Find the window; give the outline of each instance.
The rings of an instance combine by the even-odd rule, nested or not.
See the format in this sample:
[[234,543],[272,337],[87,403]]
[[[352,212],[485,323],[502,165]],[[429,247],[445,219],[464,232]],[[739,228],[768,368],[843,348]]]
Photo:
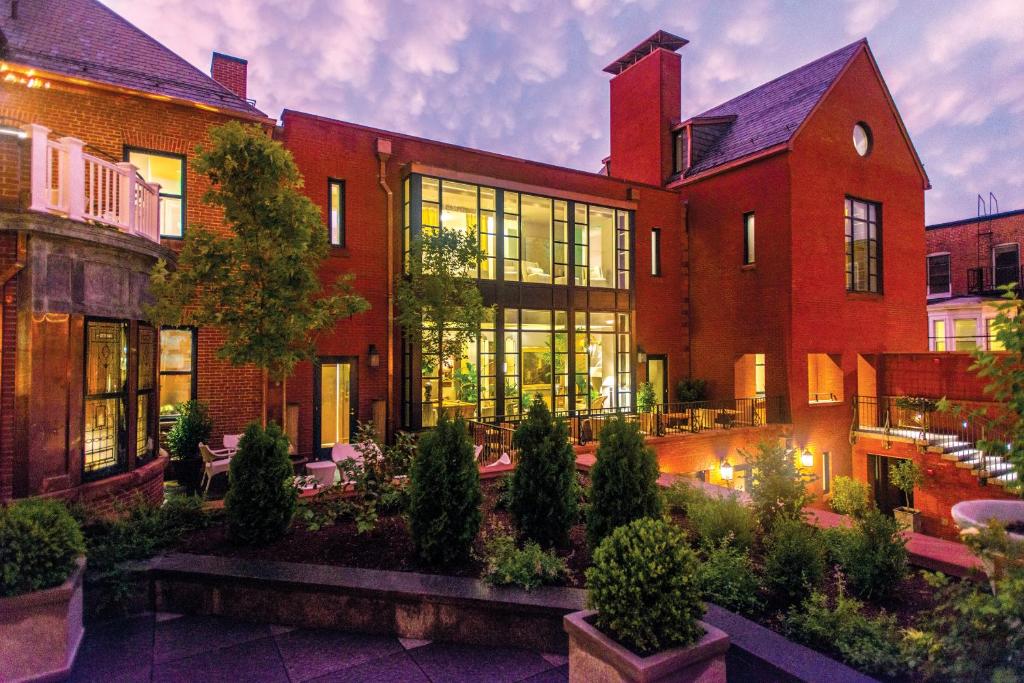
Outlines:
[[155,380],[155,355],[156,341],[155,330],[147,325],[139,325],[138,332],[136,436],[136,457],[141,460],[156,455],[156,447],[152,429],[153,403],[152,399]]
[[978,321],[974,318],[966,319],[954,319],[954,329],[955,343],[954,347],[956,351],[969,351],[977,348]]
[[808,399],[810,404],[831,403],[843,402],[843,373],[839,363],[839,356],[821,353],[808,354]]
[[136,166],[140,175],[146,182],[159,184],[159,219],[161,237],[177,239],[183,238],[185,209],[184,191],[185,183],[185,156],[129,149],[126,154],[128,162]]
[[859,156],[864,157],[871,152],[873,144],[873,138],[869,127],[864,122],[858,122],[854,127],[852,137],[854,147]]
[[338,180],[328,180],[329,210],[329,241],[332,246],[344,247],[346,242],[345,219],[345,182]]
[[685,170],[686,147],[686,130],[680,130],[672,133],[673,174],[679,174]]
[[1017,244],[1004,244],[996,246],[993,250],[994,282],[995,287],[1005,286],[1019,281],[1019,248]]
[[748,353],[740,356],[734,363],[734,397],[738,399],[751,398],[763,398],[765,394],[765,353]]
[[105,472],[122,469],[127,461],[127,382],[128,374],[127,323],[86,320],[84,400],[84,435],[83,470],[87,477],[101,476]]
[[950,254],[937,254],[927,256],[928,296],[946,295],[950,294]]
[[946,321],[943,319],[936,319],[932,321],[932,332],[931,347],[933,351],[946,351]]
[[755,214],[752,212],[744,214],[744,249],[743,264],[748,265],[755,263]]
[[160,330],[159,401],[160,416],[177,414],[177,406],[195,397],[196,330],[187,328],[164,328]]
[[1000,328],[997,325],[997,320],[994,318],[988,318],[986,321],[986,329],[988,340],[988,350],[995,351],[1001,351],[1006,349],[1004,343],[997,338],[997,334]]
[[662,275],[661,268],[661,228],[652,228],[651,235],[651,275],[658,276]]
[[846,291],[877,293],[881,291],[881,269],[880,238],[881,208],[878,204],[847,197],[845,201],[846,269]]

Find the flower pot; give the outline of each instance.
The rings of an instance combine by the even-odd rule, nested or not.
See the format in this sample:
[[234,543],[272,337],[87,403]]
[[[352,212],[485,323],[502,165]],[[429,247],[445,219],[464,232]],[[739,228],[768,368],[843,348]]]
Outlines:
[[698,681],[708,683],[724,683],[726,679],[725,654],[729,647],[729,638],[726,633],[703,622],[698,622],[705,633],[700,640],[690,646],[675,648],[644,657],[636,654],[596,628],[592,623],[597,613],[593,611],[580,611],[566,615],[563,619],[564,627],[569,636],[569,683],[656,682],[668,682]]
[[898,507],[893,510],[894,517],[901,528],[911,531],[915,533],[920,533],[922,527],[921,512],[917,509],[905,507]]
[[85,558],[79,558],[72,573],[64,583],[56,587],[0,599],[0,680],[7,682],[62,680],[70,673],[84,633],[82,622],[82,582],[85,564]]

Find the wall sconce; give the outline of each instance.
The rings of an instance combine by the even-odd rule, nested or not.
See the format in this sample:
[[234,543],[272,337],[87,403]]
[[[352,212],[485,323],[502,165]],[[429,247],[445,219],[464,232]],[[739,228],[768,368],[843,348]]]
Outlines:
[[726,459],[721,462],[720,467],[720,475],[723,481],[732,482],[734,474],[734,469],[731,463]]
[[810,448],[805,448],[802,452],[800,456],[800,466],[806,469],[812,468],[814,464],[814,460],[813,455],[809,449]]
[[369,366],[374,368],[379,367],[380,363],[380,355],[375,345],[371,343],[368,350],[368,358]]
[[639,364],[645,364],[647,360],[647,354],[642,346],[637,346],[637,359]]

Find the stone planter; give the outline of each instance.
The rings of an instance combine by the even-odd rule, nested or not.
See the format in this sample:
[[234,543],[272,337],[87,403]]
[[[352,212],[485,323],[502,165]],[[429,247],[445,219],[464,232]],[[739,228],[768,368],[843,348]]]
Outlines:
[[893,510],[894,517],[901,528],[917,533],[921,533],[922,523],[921,513],[918,509],[903,507],[898,507]]
[[[971,528],[981,529],[987,525],[989,520],[993,519],[1005,525],[1017,522],[1024,522],[1024,500],[1019,501],[991,499],[962,501],[952,506],[951,515],[958,526],[965,530]],[[1016,533],[1008,533],[1010,540],[1024,543],[1024,534]]]
[[705,634],[697,643],[690,646],[677,648],[643,657],[637,655],[597,629],[592,622],[597,613],[593,611],[580,611],[565,615],[563,622],[569,637],[569,683],[611,683],[616,682],[659,683],[699,681],[703,683],[724,683],[726,679],[725,653],[729,648],[729,638],[726,633],[704,622],[698,622]]
[[0,598],[0,680],[12,683],[22,681],[55,681],[64,679],[70,672],[84,634],[82,622],[82,582],[86,559],[79,558],[70,577],[60,586],[12,597]]

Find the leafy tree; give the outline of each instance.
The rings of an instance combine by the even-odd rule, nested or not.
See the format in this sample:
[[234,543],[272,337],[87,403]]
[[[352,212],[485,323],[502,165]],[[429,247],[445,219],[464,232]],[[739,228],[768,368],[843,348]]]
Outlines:
[[563,420],[554,420],[544,401],[534,401],[525,420],[517,428],[513,438],[514,446],[519,450],[519,461],[511,479],[510,510],[521,533],[527,538],[546,546],[565,543],[578,515],[578,498],[575,454],[569,439],[568,427]]
[[265,430],[259,424],[253,423],[248,426],[239,443],[237,454],[231,460],[229,473],[230,487],[224,499],[229,535],[235,541],[252,545],[269,543],[281,537],[288,528],[295,512],[298,492],[294,484],[292,463],[288,454],[288,440],[279,426],[272,421]]
[[892,465],[889,471],[890,483],[904,493],[905,508],[910,508],[910,497],[916,487],[920,485],[924,480],[924,476],[922,470],[913,460],[907,459],[901,459],[896,464]]
[[442,411],[437,426],[420,439],[418,451],[412,465],[409,502],[409,524],[417,555],[422,561],[432,565],[452,565],[468,558],[472,544],[479,530],[481,519],[480,505],[482,496],[473,444],[469,439],[465,423],[460,416],[453,422]]
[[178,407],[178,416],[167,435],[167,446],[177,462],[176,467],[178,481],[183,485],[190,496],[198,492],[203,470],[202,459],[198,450],[198,444],[208,442],[213,426],[207,404],[196,400],[188,400]]
[[814,497],[807,492],[807,484],[815,478],[798,470],[793,452],[774,442],[762,441],[754,454],[740,450],[740,454],[751,464],[751,482],[750,493],[756,517],[763,531],[767,533],[773,529],[778,518],[801,519],[803,515],[803,509]]
[[328,252],[327,233],[318,207],[300,191],[304,181],[290,153],[257,126],[232,122],[210,129],[211,146],[197,149],[193,170],[209,179],[211,187],[204,195],[203,202],[222,209],[229,234],[196,224],[188,227],[176,270],[171,273],[163,262],[156,263],[149,283],[154,302],[146,312],[156,324],[184,324],[215,327],[225,334],[218,355],[236,365],[252,364],[269,372],[274,379],[286,379],[298,361],[311,357],[315,350],[315,333],[332,328],[338,320],[368,309],[367,302],[351,290],[351,275],[341,276],[331,287],[323,288],[317,269]]
[[661,513],[661,498],[657,483],[659,472],[654,452],[646,444],[637,424],[629,422],[620,416],[609,421],[600,432],[596,460],[591,472],[591,504],[588,519],[588,541],[593,548],[616,528],[644,517],[659,517]]
[[652,412],[657,404],[657,400],[653,386],[650,382],[645,382],[640,385],[637,394],[637,404],[639,412],[644,413],[648,413]]
[[409,342],[420,348],[424,359],[448,359],[460,357],[463,349],[475,341],[482,324],[491,318],[494,310],[484,305],[479,289],[468,280],[475,277],[477,267],[484,255],[475,236],[459,230],[425,230],[423,236],[411,244],[406,277],[399,280],[395,291],[397,320]]

